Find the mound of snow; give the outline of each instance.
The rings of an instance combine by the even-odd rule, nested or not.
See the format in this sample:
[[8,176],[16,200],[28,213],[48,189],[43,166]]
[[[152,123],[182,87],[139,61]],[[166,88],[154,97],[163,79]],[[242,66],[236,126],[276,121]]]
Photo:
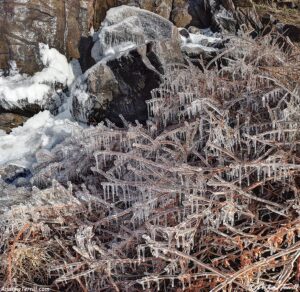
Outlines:
[[48,45],[40,44],[40,54],[42,63],[45,67],[41,72],[37,72],[34,76],[27,76],[29,75],[19,73],[14,62],[11,63],[10,75],[5,77],[0,75],[0,106],[3,108],[8,110],[12,108],[23,108],[29,104],[36,104],[42,107],[45,103],[48,97],[54,94],[54,85],[58,83],[62,84],[64,86],[68,86],[74,81],[74,76],[71,65],[69,65],[66,57],[53,48],[50,49]]
[[66,138],[70,136],[75,125],[72,123],[63,115],[55,117],[51,115],[49,111],[44,111],[27,120],[23,126],[13,129],[10,134],[5,134],[4,132],[0,132],[0,164],[12,163],[22,167],[30,168],[35,161],[35,154],[40,148],[51,149],[57,144],[62,142]]

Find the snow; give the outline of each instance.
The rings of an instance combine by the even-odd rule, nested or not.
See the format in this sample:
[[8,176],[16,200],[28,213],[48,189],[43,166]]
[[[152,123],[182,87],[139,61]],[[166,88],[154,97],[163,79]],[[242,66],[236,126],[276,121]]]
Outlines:
[[[27,120],[23,126],[13,129],[9,135],[0,130],[0,165],[10,163],[29,168],[36,162],[35,153],[40,149],[50,149],[71,135],[77,124],[73,123],[70,112],[72,97],[76,96],[79,103],[85,104],[89,97],[86,86],[81,82],[88,72],[82,73],[78,61],[71,61],[69,65],[67,58],[56,50],[44,44],[40,44],[40,57],[45,68],[32,76],[20,74],[15,63],[11,63],[9,76],[4,76],[3,72],[0,72],[0,106],[8,109],[12,107],[19,107],[24,100],[28,103],[43,105],[48,96],[55,94],[55,84],[59,83],[70,88],[71,96],[60,108],[59,115],[54,117],[49,111],[43,111]],[[125,7],[110,11],[102,29],[97,35],[98,39],[93,49],[93,57],[101,64],[105,64],[109,60],[124,54],[140,44],[145,44],[149,40],[159,38],[156,34],[152,36],[153,32],[149,24],[159,21],[163,22],[166,27],[160,38],[172,38],[173,28],[171,23],[138,9]],[[211,52],[216,50],[213,46],[222,40],[213,35],[195,34],[190,33],[188,38],[182,37],[182,47],[196,47]],[[119,11],[123,12],[121,24],[115,24],[120,16]],[[127,29],[132,29],[131,34],[127,35]],[[91,34],[97,34],[91,29]]]
[[72,66],[68,62],[66,57],[53,48],[50,49],[48,45],[43,44],[39,44],[40,52],[40,57],[42,62],[45,67],[41,72],[37,72],[32,78],[34,82],[39,83],[45,82],[52,84],[56,82],[61,83],[64,85],[70,86],[74,79],[74,75],[72,70]]
[[30,168],[35,161],[35,153],[40,149],[52,149],[57,144],[61,142],[66,138],[70,136],[75,124],[69,121],[65,113],[55,117],[51,115],[49,111],[43,111],[26,121],[23,126],[13,129],[10,134],[5,134],[2,130],[0,133],[0,165],[8,163],[14,164],[26,168]]
[[40,54],[41,60],[45,68],[41,71],[34,74],[34,76],[29,76],[26,74],[20,74],[18,71],[15,63],[11,61],[11,67],[9,76],[0,75],[0,106],[6,109],[15,108],[22,108],[26,104],[36,104],[43,106],[47,98],[54,93],[54,85],[59,82],[65,86],[69,86],[73,82],[74,78],[72,67],[68,62],[65,56],[59,53],[56,49],[52,48],[50,49],[48,45],[40,44]]

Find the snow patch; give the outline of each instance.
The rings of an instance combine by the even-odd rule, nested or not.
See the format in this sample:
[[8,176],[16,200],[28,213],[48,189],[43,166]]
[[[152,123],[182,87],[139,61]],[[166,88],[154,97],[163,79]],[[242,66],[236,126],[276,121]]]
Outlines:
[[43,106],[50,94],[54,94],[54,86],[57,82],[64,86],[68,86],[73,82],[74,78],[72,67],[68,62],[65,56],[59,53],[56,49],[52,48],[50,49],[48,45],[40,44],[40,54],[41,60],[45,68],[41,71],[34,74],[34,76],[29,76],[26,74],[20,74],[16,66],[16,62],[11,62],[10,74],[7,77],[0,73],[0,106],[6,109],[15,108],[22,108],[26,104],[36,104]]
[[35,154],[39,149],[51,149],[66,138],[70,136],[74,128],[75,124],[66,119],[64,115],[55,117],[51,115],[49,111],[45,111],[39,113],[26,121],[23,126],[13,129],[9,135],[2,131],[0,133],[0,165],[8,163],[14,164],[26,168],[30,168],[35,161],[36,163]]

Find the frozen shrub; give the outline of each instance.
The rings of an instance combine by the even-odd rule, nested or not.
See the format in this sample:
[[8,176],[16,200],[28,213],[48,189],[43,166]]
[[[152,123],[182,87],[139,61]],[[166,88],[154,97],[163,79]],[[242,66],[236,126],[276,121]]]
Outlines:
[[[202,71],[192,66],[173,64],[167,68],[163,84],[153,92],[153,98],[148,102],[149,118],[147,127],[125,122],[122,129],[108,122],[86,130],[74,129],[74,134],[50,153],[40,152],[33,179],[34,189],[26,194],[30,198],[21,204],[10,205],[1,212],[1,280],[6,288],[12,285],[26,286],[45,285],[73,291],[159,291],[261,291],[298,291],[300,260],[299,133],[300,102],[299,97],[299,55],[296,50],[285,54],[269,36],[253,41],[244,36],[231,39],[227,48]],[[35,277],[30,273],[34,273],[33,265],[45,267]],[[34,248],[39,256],[40,263],[31,256]],[[26,275],[20,269],[25,262],[28,268]],[[13,194],[19,191],[13,188]]]

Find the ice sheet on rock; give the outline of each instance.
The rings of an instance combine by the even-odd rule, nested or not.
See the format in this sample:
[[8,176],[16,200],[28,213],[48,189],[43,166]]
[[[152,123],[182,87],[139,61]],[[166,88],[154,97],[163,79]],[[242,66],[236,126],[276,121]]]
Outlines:
[[35,152],[41,148],[52,149],[57,144],[62,142],[63,140],[71,135],[74,124],[68,120],[64,114],[55,117],[51,115],[49,111],[45,111],[39,113],[25,122],[24,126],[13,129],[11,133],[7,134],[0,132],[0,165],[7,163],[12,163],[24,167],[30,168],[35,161]]
[[179,43],[180,41],[178,30],[171,22],[154,13],[138,8],[130,6],[118,6],[120,7],[113,8],[108,11],[105,19],[102,23],[100,30],[94,34],[94,39],[96,42],[92,50],[92,57],[97,61],[101,60],[105,56],[127,51],[137,46],[142,45],[151,41],[160,41],[170,39],[177,39]]
[[213,47],[223,42],[222,38],[218,37],[218,35],[213,33],[208,29],[206,30],[202,30],[201,32],[197,33],[189,33],[189,37],[181,36],[181,40],[183,44],[194,44],[194,45],[198,44],[204,46]]
[[65,86],[69,85],[74,81],[74,76],[71,65],[69,65],[67,59],[54,48],[49,49],[48,45],[40,44],[40,49],[41,61],[45,67],[42,71],[38,72],[33,76],[27,76],[29,75],[19,73],[14,62],[12,62],[9,76],[0,75],[0,106],[6,109],[9,109],[13,107],[22,108],[27,104],[36,104],[43,106],[49,96],[55,93],[54,90],[54,86],[57,82]]
[[216,48],[205,46],[198,44],[189,43],[182,46],[182,51],[186,53],[191,53],[198,54],[202,52],[213,53],[219,52],[218,51],[218,49]]
[[221,42],[222,40],[220,38],[209,36],[202,34],[193,34],[191,32],[189,37],[191,41],[191,43],[196,44],[198,44],[208,46],[212,46]]
[[197,55],[205,53],[215,53],[219,51],[216,47],[218,47],[223,41],[222,39],[210,33],[210,31],[206,31],[208,32],[193,34],[195,33],[189,33],[189,37],[187,37],[181,36],[181,47],[183,52],[189,55]]

